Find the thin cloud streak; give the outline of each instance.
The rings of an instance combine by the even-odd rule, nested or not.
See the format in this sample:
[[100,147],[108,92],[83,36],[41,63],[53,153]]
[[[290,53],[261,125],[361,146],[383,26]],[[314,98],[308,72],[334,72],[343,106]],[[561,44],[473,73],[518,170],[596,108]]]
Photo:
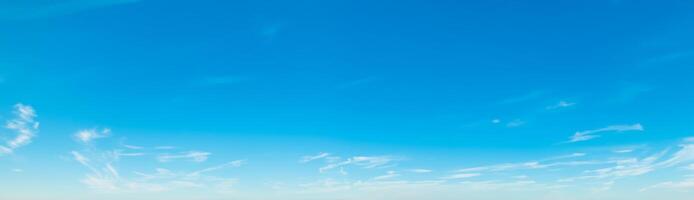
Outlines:
[[178,154],[166,154],[158,156],[157,159],[161,162],[169,162],[177,160],[186,160],[194,162],[202,162],[206,161],[211,154],[211,153],[207,152],[197,151],[187,151],[189,152],[185,152]]
[[37,115],[33,107],[19,103],[14,105],[14,112],[15,118],[7,121],[4,127],[14,132],[15,136],[10,139],[6,141],[4,145],[0,145],[0,155],[13,153],[15,149],[16,149],[29,144],[39,131],[39,122],[34,119],[38,116]]
[[601,137],[601,133],[608,132],[615,132],[638,131],[644,131],[643,125],[639,124],[634,124],[632,125],[614,125],[603,128],[576,132],[575,134],[571,136],[569,141],[566,142],[568,143],[572,143],[586,141]]

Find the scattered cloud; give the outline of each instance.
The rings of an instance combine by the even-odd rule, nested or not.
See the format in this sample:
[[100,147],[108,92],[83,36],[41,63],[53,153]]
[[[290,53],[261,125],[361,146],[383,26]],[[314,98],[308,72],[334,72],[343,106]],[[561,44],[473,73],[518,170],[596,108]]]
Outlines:
[[496,125],[503,124],[507,127],[509,128],[513,128],[522,126],[526,124],[526,122],[520,119],[516,119],[506,122],[498,118],[495,118],[490,121],[491,123]]
[[606,132],[615,132],[638,131],[644,131],[643,125],[639,124],[634,124],[632,125],[614,125],[603,128],[576,132],[573,136],[571,136],[569,141],[567,142],[570,143],[585,141],[590,140],[597,138],[601,136],[600,134]]
[[305,156],[301,158],[300,162],[303,163],[307,163],[316,160],[325,158],[331,155],[328,153],[319,153],[318,155],[310,156]]
[[111,130],[107,128],[105,128],[100,131],[98,131],[95,129],[82,130],[77,132],[74,136],[77,140],[83,143],[89,143],[96,139],[105,138],[110,136],[111,132]]
[[10,139],[4,142],[4,144],[0,144],[0,155],[13,153],[15,149],[19,148],[28,144],[29,144],[39,131],[39,122],[34,119],[38,116],[37,115],[33,107],[19,103],[14,106],[14,112],[15,118],[8,120],[5,124],[5,128],[11,130],[14,134]]
[[576,152],[578,153],[574,153],[566,155],[558,156],[549,158],[544,161],[553,160],[558,160],[574,158],[583,157],[587,155],[586,153],[582,153]]
[[408,172],[417,173],[429,173],[433,172],[433,170],[427,169],[412,169],[407,171],[410,171]]
[[686,167],[687,170],[694,171],[694,164],[690,164],[690,165]]
[[651,156],[641,159],[633,158],[614,161],[615,165],[611,167],[602,168],[584,171],[585,176],[581,177],[581,179],[616,179],[626,177],[643,175],[651,172],[655,170],[655,166],[654,165],[660,157],[661,153],[656,155]]
[[445,179],[449,180],[454,179],[465,179],[479,176],[482,174],[476,173],[457,173],[459,174],[455,174],[448,176],[443,177],[440,179]]
[[187,151],[189,152],[185,152],[177,154],[168,154],[160,155],[156,158],[161,162],[168,162],[178,160],[186,160],[194,162],[202,162],[206,161],[211,154],[211,153],[207,152],[195,151]]
[[679,181],[669,181],[656,184],[647,188],[642,189],[641,192],[653,189],[663,189],[682,190],[691,191],[694,187],[694,179],[685,179],[687,180]]
[[237,168],[242,166],[247,162],[244,160],[236,160],[224,164],[207,168],[200,170],[194,172],[189,174],[189,176],[198,176],[201,174],[219,170],[227,168]]
[[455,171],[455,173],[479,173],[481,172],[490,173],[511,171],[534,170],[538,170],[542,169],[547,170],[551,168],[566,167],[573,167],[606,164],[611,162],[609,161],[583,160],[555,161],[556,162],[543,162],[546,161],[551,161],[570,158],[582,157],[586,154],[578,153],[570,155],[553,157],[546,159],[542,162],[538,161],[533,161],[517,163],[507,163],[491,165],[475,167],[466,168],[460,169]]
[[571,107],[577,104],[573,102],[564,101],[560,101],[556,104],[552,105],[546,107],[546,109],[551,110],[563,108],[565,108]]
[[663,161],[663,162],[659,164],[662,165],[666,167],[670,167],[679,165],[684,163],[693,162],[694,162],[694,144],[686,144],[679,147],[681,147],[679,151],[675,152],[670,159]]
[[128,149],[135,150],[139,150],[144,149],[144,147],[132,145],[123,144],[123,148],[124,147]]
[[388,172],[384,175],[379,176],[372,178],[375,180],[381,180],[390,179],[400,176],[400,174],[399,174],[395,171],[386,171]]
[[634,149],[617,149],[619,150],[615,150],[612,152],[617,153],[630,153],[634,151]]
[[388,156],[355,156],[342,161],[337,162],[335,163],[331,163],[321,168],[318,170],[322,173],[333,169],[342,167],[347,166],[355,166],[366,169],[376,168],[387,167],[392,164],[398,159]]
[[[71,151],[72,159],[87,169],[87,172],[81,182],[90,188],[95,190],[113,193],[152,192],[160,192],[191,189],[200,190],[209,190],[210,192],[225,193],[231,192],[238,181],[237,179],[210,175],[213,172],[230,168],[235,168],[243,166],[246,162],[245,160],[237,160],[218,165],[191,171],[174,171],[163,168],[156,168],[154,173],[144,173],[136,171],[126,172],[118,168],[118,165],[124,161],[124,158],[134,156],[146,156],[150,154],[138,153],[123,153],[120,149],[110,150],[100,150],[96,145],[78,141],[81,144],[85,145],[86,149],[82,151]],[[196,162],[206,160],[211,153],[195,151],[190,151],[179,154],[165,155],[156,156],[157,160],[188,160]],[[127,148],[130,150],[138,150],[143,148]],[[156,162],[152,158],[152,162]]]

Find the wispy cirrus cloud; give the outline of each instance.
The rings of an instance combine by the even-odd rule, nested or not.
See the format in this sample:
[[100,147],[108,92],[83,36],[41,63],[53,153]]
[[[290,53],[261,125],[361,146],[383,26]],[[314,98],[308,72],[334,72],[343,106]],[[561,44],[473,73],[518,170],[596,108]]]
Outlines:
[[618,149],[613,151],[615,153],[619,153],[621,154],[626,153],[630,153],[634,151],[634,149],[626,148],[622,149]]
[[631,125],[614,125],[598,129],[589,130],[576,132],[574,135],[572,135],[567,143],[572,143],[591,140],[600,137],[602,133],[607,132],[615,132],[638,131],[644,131],[643,125],[639,124],[635,124]]
[[185,160],[195,162],[202,162],[206,161],[211,154],[211,153],[207,152],[197,151],[187,151],[189,152],[185,152],[176,154],[166,154],[160,155],[156,158],[161,162],[168,162],[178,160]]
[[526,122],[520,119],[514,119],[507,122],[505,122],[502,120],[498,118],[495,118],[490,121],[492,124],[499,125],[503,123],[504,123],[506,127],[510,128],[514,128],[522,126],[526,124]]
[[381,180],[392,179],[397,177],[401,175],[396,171],[387,171],[385,175],[378,176],[373,178],[373,180]]
[[[123,164],[127,157],[136,156],[153,156],[153,154],[137,153],[122,153],[121,149],[105,150],[101,150],[96,144],[86,143],[78,140],[86,149],[81,151],[75,150],[70,152],[72,159],[87,169],[87,172],[81,182],[88,187],[95,190],[118,193],[123,192],[163,192],[167,191],[191,189],[225,193],[231,191],[238,180],[234,178],[230,178],[208,175],[212,172],[232,168],[242,167],[247,162],[244,160],[238,160],[232,161],[222,164],[191,171],[174,171],[159,167],[155,169],[155,173],[144,173],[136,171],[125,172],[119,169]],[[180,154],[174,154],[166,159],[201,160],[201,155],[206,160],[210,154],[205,152],[201,154],[195,151],[191,151]],[[145,147],[131,148],[125,147],[129,150],[141,150]],[[161,157],[155,157],[157,161]],[[106,137],[101,137],[96,139],[101,139]]]
[[694,172],[694,164],[691,164],[687,166],[686,169],[691,171]]
[[689,178],[684,180],[678,181],[668,181],[659,183],[643,189],[641,189],[642,192],[645,191],[656,189],[662,190],[663,189],[678,190],[687,191],[691,191],[694,187],[694,178]]
[[14,113],[15,117],[9,120],[5,123],[5,127],[13,132],[13,136],[9,137],[12,138],[0,145],[0,155],[13,153],[15,149],[19,148],[28,144],[29,144],[39,131],[39,122],[34,119],[38,116],[37,115],[33,107],[19,103],[14,106]]
[[576,152],[578,153],[574,153],[566,155],[557,156],[545,159],[545,161],[556,160],[568,159],[573,158],[583,157],[587,155],[588,154],[584,153]]
[[306,156],[302,157],[299,162],[302,163],[307,163],[316,160],[325,158],[331,155],[329,154],[331,153],[325,153],[323,152],[316,155],[308,156]]
[[443,177],[441,179],[451,180],[456,179],[464,179],[481,176],[483,174],[477,173],[459,173],[455,174]]
[[344,160],[329,164],[323,167],[319,168],[319,172],[323,173],[333,169],[349,166],[354,166],[359,167],[364,169],[368,169],[386,167],[393,165],[393,163],[399,159],[389,156],[356,156],[354,157],[348,158]]
[[105,138],[110,136],[111,132],[111,130],[107,128],[103,128],[105,129],[99,130],[101,131],[94,129],[81,130],[76,133],[75,133],[73,137],[77,140],[83,143],[89,143],[96,139]]
[[564,108],[572,107],[576,105],[576,103],[567,101],[559,101],[559,102],[553,105],[547,106],[546,109],[551,110],[559,109]]
[[227,168],[235,168],[243,166],[246,162],[245,160],[236,160],[224,164],[207,168],[201,170],[195,171],[189,174],[189,176],[198,176],[204,173],[215,171]]
[[[451,171],[443,176],[436,174],[421,174],[416,176],[420,178],[426,177],[438,181],[431,186],[437,191],[452,189],[469,189],[485,191],[516,191],[525,190],[548,191],[561,191],[565,188],[572,188],[584,190],[590,192],[605,192],[620,184],[622,180],[648,175],[660,170],[675,169],[681,170],[690,168],[694,169],[694,145],[686,139],[672,152],[673,147],[642,157],[638,154],[617,157],[612,153],[613,148],[608,148],[602,153],[597,152],[589,153],[578,152],[554,156],[527,162],[513,162],[466,168]],[[431,170],[417,170],[399,169],[395,166],[382,174],[368,179],[349,181],[337,181],[329,179],[304,185],[306,190],[299,190],[308,193],[330,193],[356,191],[361,191],[363,185],[375,185],[384,186],[394,182],[407,183],[411,182],[406,173],[429,172]],[[686,188],[689,179],[670,181],[659,184],[656,188]],[[347,159],[332,163],[323,170],[342,169],[350,166],[354,162]],[[528,174],[535,174],[540,173],[544,176],[553,177],[552,181],[539,180],[531,178]],[[331,157],[318,155],[309,157]],[[585,187],[585,185],[594,185],[594,187]]]
[[680,145],[680,149],[675,153],[672,156],[672,157],[667,160],[663,161],[660,165],[662,165],[665,167],[670,167],[679,165],[683,163],[685,163],[694,162],[694,144],[682,144],[684,145]]
[[433,170],[427,169],[409,169],[411,170],[406,170],[413,173],[429,173],[433,172]]

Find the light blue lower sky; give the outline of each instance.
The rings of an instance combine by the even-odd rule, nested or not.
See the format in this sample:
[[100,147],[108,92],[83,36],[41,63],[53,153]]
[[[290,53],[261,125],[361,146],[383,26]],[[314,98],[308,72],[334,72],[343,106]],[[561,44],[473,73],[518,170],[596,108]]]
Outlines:
[[694,90],[690,89],[694,78],[694,3],[679,1],[463,1],[271,1],[104,0],[33,0],[0,3],[0,199],[24,200],[219,199],[260,200],[507,200],[690,200],[694,189],[694,105]]

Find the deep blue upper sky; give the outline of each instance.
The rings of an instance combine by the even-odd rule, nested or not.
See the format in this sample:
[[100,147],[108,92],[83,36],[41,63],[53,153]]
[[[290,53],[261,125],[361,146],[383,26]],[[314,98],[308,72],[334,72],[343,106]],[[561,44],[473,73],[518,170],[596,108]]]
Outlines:
[[[30,143],[11,148],[10,142],[21,133],[10,127],[0,133],[0,146],[14,150],[0,159],[0,193],[15,191],[1,198],[40,200],[43,196],[21,191],[41,178],[54,180],[35,187],[54,192],[58,198],[76,199],[73,193],[95,188],[92,198],[116,198],[114,193],[100,193],[104,189],[152,199],[194,196],[200,190],[173,184],[185,181],[216,188],[222,177],[233,179],[233,194],[246,199],[274,199],[259,194],[312,186],[330,187],[318,195],[297,195],[297,199],[368,199],[401,198],[387,195],[340,196],[369,185],[385,184],[386,180],[398,180],[406,188],[427,182],[427,189],[417,193],[428,198],[427,192],[468,184],[499,184],[492,188],[545,188],[527,193],[529,199],[560,187],[553,199],[634,199],[629,193],[609,192],[580,197],[573,195],[585,185],[607,185],[660,197],[679,183],[691,192],[694,181],[682,170],[694,160],[694,146],[689,146],[694,112],[692,82],[694,78],[694,3],[686,1],[643,1],[631,0],[557,1],[391,1],[301,0],[293,1],[76,0],[0,2],[0,120],[11,122],[25,105],[35,110],[40,126]],[[164,181],[142,175],[159,169],[188,175]],[[196,169],[217,165],[212,171],[226,170],[223,175],[191,178]],[[586,176],[608,167],[614,174],[560,182],[556,180]],[[115,150],[132,151],[134,161],[106,156]],[[459,169],[508,163],[508,169],[463,170]],[[572,158],[574,164],[535,166],[531,162],[552,162]],[[318,155],[306,163],[325,162],[317,167],[296,161],[307,155]],[[61,174],[41,170],[45,165],[54,166]],[[517,185],[520,176],[534,185]],[[86,140],[77,139],[81,130],[89,133]],[[599,166],[576,162],[601,161]],[[224,192],[210,199],[230,197]],[[679,193],[664,197],[677,200]],[[182,158],[182,165],[170,162]],[[625,168],[635,171],[615,173]],[[78,155],[90,158],[86,163]],[[352,186],[345,190],[339,184]]]

